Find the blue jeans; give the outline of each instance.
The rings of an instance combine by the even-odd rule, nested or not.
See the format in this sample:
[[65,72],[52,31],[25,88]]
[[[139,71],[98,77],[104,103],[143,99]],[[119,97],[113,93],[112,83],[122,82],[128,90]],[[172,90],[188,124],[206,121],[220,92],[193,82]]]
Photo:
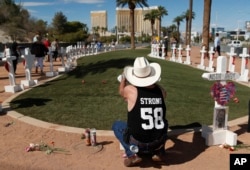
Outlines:
[[[130,150],[130,146],[133,145],[137,145],[137,143],[131,143],[131,140],[129,145],[124,141],[124,137],[123,135],[127,127],[127,123],[123,121],[116,121],[113,123],[112,130],[113,130],[116,137],[118,139],[125,150],[127,157],[130,157],[134,155],[136,153],[134,153]],[[162,142],[163,147],[162,147],[157,150],[149,151],[149,149],[147,148],[139,148],[139,153],[150,153],[154,154],[161,153],[165,153],[165,144],[167,137],[167,132],[163,137],[164,140]]]
[[130,157],[134,155],[134,154],[130,149],[130,145],[125,142],[124,143],[123,134],[124,132],[127,127],[127,123],[123,121],[115,121],[112,126],[112,130],[113,130],[116,137],[119,141],[125,150],[125,152],[128,158],[129,157]]

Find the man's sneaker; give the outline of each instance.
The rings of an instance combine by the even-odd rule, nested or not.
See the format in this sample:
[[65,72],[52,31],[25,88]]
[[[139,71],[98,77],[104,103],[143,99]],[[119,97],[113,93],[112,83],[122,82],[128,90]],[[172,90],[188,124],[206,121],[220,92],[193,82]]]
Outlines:
[[130,167],[135,165],[142,161],[142,159],[136,155],[132,155],[134,156],[126,158],[125,157],[124,164],[126,167]]
[[156,162],[165,162],[165,154],[156,154],[152,156],[152,160]]

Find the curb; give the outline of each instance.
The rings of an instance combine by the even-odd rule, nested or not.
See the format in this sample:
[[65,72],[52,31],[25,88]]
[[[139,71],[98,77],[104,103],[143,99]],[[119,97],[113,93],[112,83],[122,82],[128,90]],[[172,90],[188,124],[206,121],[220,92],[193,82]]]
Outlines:
[[[9,102],[19,95],[23,93],[28,90],[24,90],[23,92],[18,93],[15,95],[13,95],[5,101],[4,100],[3,105],[7,111],[6,115],[28,124],[38,127],[64,132],[81,134],[83,133],[85,129],[84,128],[80,128],[67,126],[56,124],[50,123],[24,115],[12,110],[9,110],[10,106],[9,107]],[[196,128],[185,129],[181,129],[169,130],[168,133],[169,136],[180,135],[180,134],[189,133],[199,132],[201,131],[201,127],[194,127]],[[229,127],[235,126],[240,124],[245,123],[248,121],[248,116],[244,116],[244,117],[239,118],[229,121],[228,124]],[[98,136],[110,136],[114,137],[114,135],[113,131],[109,130],[97,130]]]

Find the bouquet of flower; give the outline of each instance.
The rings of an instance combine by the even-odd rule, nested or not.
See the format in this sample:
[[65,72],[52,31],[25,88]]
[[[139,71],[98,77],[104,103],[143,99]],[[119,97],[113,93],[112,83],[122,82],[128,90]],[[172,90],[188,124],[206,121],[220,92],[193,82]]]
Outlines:
[[55,142],[52,141],[51,144],[53,146],[51,146],[47,144],[42,141],[41,140],[40,144],[29,143],[31,144],[27,147],[26,146],[26,150],[25,148],[26,152],[37,151],[43,151],[47,154],[56,153],[64,153],[66,154],[70,151],[64,150],[66,149],[58,148],[54,147],[55,143]]
[[218,146],[222,148],[229,149],[231,151],[235,151],[236,150],[246,148],[244,149],[249,149],[250,147],[250,145],[244,144],[240,144],[233,146],[232,146],[228,144],[225,143]]

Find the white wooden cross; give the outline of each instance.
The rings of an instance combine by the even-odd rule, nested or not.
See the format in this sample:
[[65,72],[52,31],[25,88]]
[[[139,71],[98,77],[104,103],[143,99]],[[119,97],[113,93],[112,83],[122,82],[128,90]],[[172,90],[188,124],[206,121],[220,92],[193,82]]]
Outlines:
[[154,58],[157,54],[157,44],[156,43],[152,44],[153,46],[153,56]]
[[87,51],[88,51],[87,55],[90,55],[90,45],[87,45]]
[[[215,102],[214,111],[213,126],[212,128],[208,126],[202,126],[202,136],[206,139],[206,143],[208,146],[222,144],[226,143],[233,146],[236,145],[237,141],[237,135],[227,129],[227,127],[228,107],[220,105],[216,100]],[[238,73],[227,72],[227,58],[224,56],[219,56],[217,59],[217,67],[216,72],[210,73],[203,73],[202,78],[206,79],[210,81],[217,81],[223,86],[225,86],[227,80],[235,80],[239,77]],[[219,121],[222,122],[222,127],[218,126],[218,115],[224,115],[223,116],[223,121]],[[225,92],[222,91],[220,94]],[[221,110],[223,114],[220,113]]]
[[160,48],[160,43],[157,43],[157,50],[156,57],[159,58],[160,56],[160,50],[161,46]]
[[49,59],[50,63],[50,71],[53,71],[53,59],[54,61],[53,56],[53,52],[51,47],[47,48],[49,49],[48,52],[49,57],[50,61]]
[[80,46],[76,46],[77,58],[78,58],[82,57],[81,48]]
[[72,61],[73,61],[71,52],[72,50],[72,44],[71,46],[67,46],[66,49],[67,60],[66,61],[65,67],[67,70],[71,70],[72,68]]
[[229,55],[228,71],[233,72],[235,71],[235,59],[236,53],[233,51],[235,51],[234,47],[231,47],[230,50],[230,52],[226,54]]
[[206,70],[212,72],[214,72],[213,63],[214,63],[213,59],[214,61],[214,55],[215,51],[214,53],[214,47],[210,47],[209,56],[209,64],[207,68],[206,66]]
[[186,50],[186,61],[184,61],[184,64],[190,65],[191,63],[190,57],[190,53],[191,49],[189,45],[187,45]]
[[80,49],[81,47],[81,42],[77,42],[77,48]]
[[178,48],[178,57],[177,61],[178,63],[182,63],[182,45],[180,44]]
[[165,58],[165,54],[166,56],[165,51],[165,46],[163,42],[161,49],[162,49],[162,54],[161,56],[164,60]]
[[61,47],[60,50],[61,58],[62,66],[65,66],[64,59],[66,52],[64,51],[66,51],[64,47]]
[[241,66],[241,74],[239,78],[239,79],[236,80],[238,81],[248,82],[249,79],[248,76],[249,71],[247,67],[249,54],[247,54],[247,48],[243,48],[243,51],[241,55],[240,53],[240,57],[242,57]]
[[26,80],[21,80],[21,84],[23,84],[25,86],[29,87],[37,84],[39,82],[36,80],[32,80],[31,75],[32,66],[33,66],[35,59],[35,55],[33,55],[30,53],[30,49],[29,48],[25,48],[25,54],[21,56],[23,57],[21,58],[24,58],[25,64],[25,70]]
[[85,44],[83,44],[82,48],[81,46],[83,56],[86,56],[86,51]]
[[4,61],[5,59],[8,65],[9,71],[9,77],[10,85],[16,85],[16,82],[14,72],[13,64],[13,60],[17,59],[16,58],[15,56],[11,56],[11,52],[9,48],[8,48],[6,49],[5,50],[6,59],[5,57]]
[[52,49],[53,48],[49,47],[49,50],[48,54],[50,58],[50,71],[46,72],[46,77],[53,77],[59,74],[57,73],[59,72],[54,71],[53,64]]
[[97,55],[98,53],[98,48],[97,44],[94,45],[95,51],[95,53],[93,54]]
[[170,59],[170,61],[176,62],[174,61],[176,61],[175,56],[176,58],[176,44],[173,44],[172,47],[172,55]]
[[[104,52],[107,52],[107,48],[105,47],[107,47],[105,43],[104,46]],[[153,53],[153,43],[151,46],[151,56]]]
[[69,70],[68,67],[67,68],[64,60],[65,55],[66,57],[66,51],[64,47],[61,47],[60,50],[61,59],[62,65],[61,67],[58,67],[58,71],[59,73],[68,71]]
[[10,51],[10,49],[8,48],[4,50],[6,57],[6,58],[2,59],[7,62],[9,70],[9,74],[8,72],[9,77],[10,85],[5,86],[5,92],[9,92],[13,93],[24,90],[24,87],[23,86],[16,83],[16,81],[14,73],[13,64],[13,60],[17,58],[15,56],[11,56]]
[[199,65],[196,67],[203,70],[205,69],[204,60],[205,52],[206,54],[205,46],[203,46],[201,52],[200,50],[201,54],[201,61]]

